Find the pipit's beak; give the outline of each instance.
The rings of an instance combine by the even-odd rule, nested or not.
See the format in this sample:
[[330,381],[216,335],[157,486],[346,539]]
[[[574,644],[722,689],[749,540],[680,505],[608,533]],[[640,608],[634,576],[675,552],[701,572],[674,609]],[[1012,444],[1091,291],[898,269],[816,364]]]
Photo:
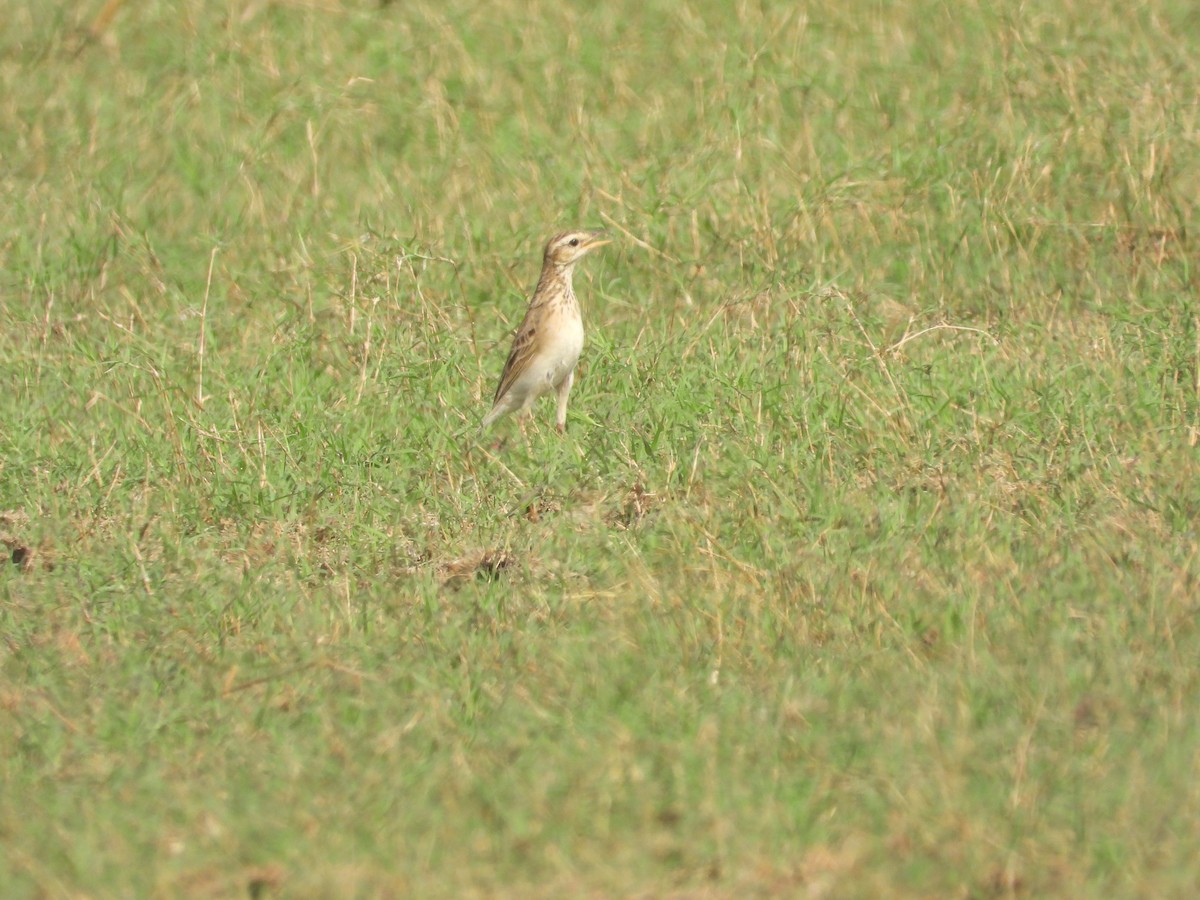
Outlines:
[[612,243],[612,239],[607,237],[607,232],[601,230],[597,230],[590,233],[587,243],[587,249],[591,249]]

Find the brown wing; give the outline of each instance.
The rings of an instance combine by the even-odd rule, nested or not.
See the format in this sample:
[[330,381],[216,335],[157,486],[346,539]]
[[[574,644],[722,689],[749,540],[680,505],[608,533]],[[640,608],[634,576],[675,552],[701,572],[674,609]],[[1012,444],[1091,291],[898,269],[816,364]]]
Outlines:
[[533,305],[528,310],[515,336],[511,350],[499,382],[493,401],[493,406],[506,393],[516,379],[527,367],[535,351],[536,324]]

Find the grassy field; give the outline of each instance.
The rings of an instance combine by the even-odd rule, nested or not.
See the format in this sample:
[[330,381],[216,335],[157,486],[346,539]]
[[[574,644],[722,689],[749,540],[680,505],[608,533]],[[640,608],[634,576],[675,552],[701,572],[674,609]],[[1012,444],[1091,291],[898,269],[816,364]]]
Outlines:
[[[0,0],[0,880],[6,897],[441,896],[830,897],[1189,897],[1200,879],[1200,285],[1195,228],[1200,191],[1200,17],[1191,3],[849,3],[260,0],[64,4]],[[607,227],[616,241],[584,262],[575,280],[590,330],[563,438],[546,399],[525,436],[511,419],[477,433],[550,234],[571,226]]]

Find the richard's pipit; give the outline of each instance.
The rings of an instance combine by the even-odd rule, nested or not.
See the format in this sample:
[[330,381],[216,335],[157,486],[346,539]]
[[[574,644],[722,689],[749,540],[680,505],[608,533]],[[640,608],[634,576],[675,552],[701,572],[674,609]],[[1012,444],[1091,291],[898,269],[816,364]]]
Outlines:
[[553,390],[557,393],[557,430],[564,432],[569,393],[573,382],[573,374],[583,346],[584,332],[580,308],[572,286],[573,271],[577,262],[592,249],[610,243],[601,231],[568,231],[553,237],[545,247],[542,272],[524,318],[515,336],[512,348],[498,385],[491,410],[482,420],[482,427],[486,427],[508,412],[526,412],[539,397]]

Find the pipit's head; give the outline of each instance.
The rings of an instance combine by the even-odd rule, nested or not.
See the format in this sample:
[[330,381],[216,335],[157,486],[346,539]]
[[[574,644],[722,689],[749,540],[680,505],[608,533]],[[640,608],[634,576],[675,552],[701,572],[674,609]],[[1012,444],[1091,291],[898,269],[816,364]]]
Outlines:
[[545,264],[554,266],[559,269],[569,269],[591,250],[611,242],[602,230],[578,230],[564,232],[553,237],[546,245],[544,257]]

